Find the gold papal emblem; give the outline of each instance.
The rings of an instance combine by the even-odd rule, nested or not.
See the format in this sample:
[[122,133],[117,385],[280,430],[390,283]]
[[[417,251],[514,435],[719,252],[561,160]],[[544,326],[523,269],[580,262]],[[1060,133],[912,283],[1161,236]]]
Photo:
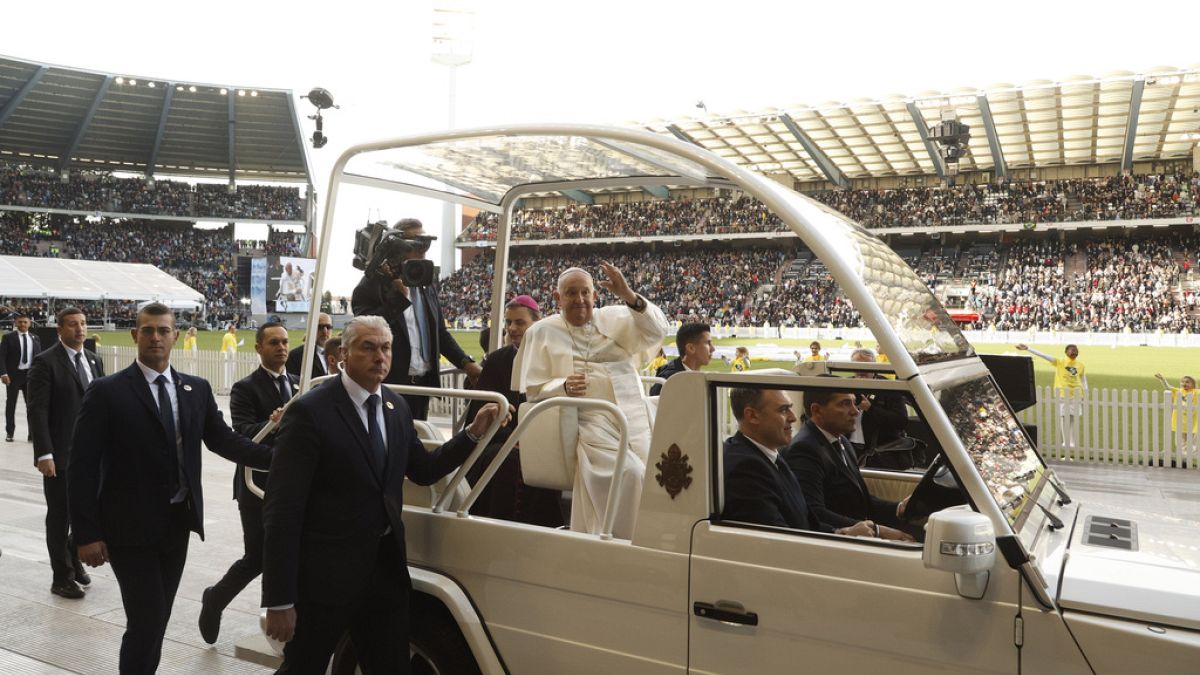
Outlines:
[[664,488],[673,500],[680,492],[690,487],[693,479],[689,474],[694,470],[689,464],[688,456],[683,454],[676,444],[672,444],[666,453],[661,455],[661,461],[654,465],[660,471],[655,476],[658,484]]

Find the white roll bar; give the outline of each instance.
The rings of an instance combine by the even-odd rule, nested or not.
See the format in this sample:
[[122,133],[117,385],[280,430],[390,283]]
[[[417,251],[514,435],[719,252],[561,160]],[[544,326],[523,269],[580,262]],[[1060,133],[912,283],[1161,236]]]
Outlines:
[[[628,422],[624,413],[613,403],[599,399],[564,397],[554,397],[535,403],[520,419],[517,426],[480,477],[456,514],[460,517],[467,517],[472,506],[501,465],[519,441],[530,421],[548,409],[555,407],[572,407],[580,409],[601,410],[612,414],[617,421],[620,437],[614,473],[614,479],[608,494],[600,537],[604,540],[611,540],[615,517],[614,505],[623,476],[623,469],[628,451]],[[458,483],[452,483],[446,495],[451,494]],[[456,476],[456,482],[461,476]]]
[[[506,412],[509,404],[503,395],[495,392],[466,390],[448,390],[439,388],[386,384],[386,388],[394,393],[402,395],[447,396],[498,403],[502,412]],[[501,414],[494,419],[469,456],[455,476],[447,490],[434,508],[435,513],[444,509],[444,502],[449,499],[455,489],[498,430],[506,415]],[[253,471],[261,471],[246,465],[243,480],[247,488],[260,499],[264,498],[264,492],[252,480]],[[278,428],[278,422],[269,421],[252,439],[259,443]],[[327,375],[311,380],[314,387],[339,375]],[[284,406],[285,414],[288,407],[301,396],[297,396],[289,400]]]

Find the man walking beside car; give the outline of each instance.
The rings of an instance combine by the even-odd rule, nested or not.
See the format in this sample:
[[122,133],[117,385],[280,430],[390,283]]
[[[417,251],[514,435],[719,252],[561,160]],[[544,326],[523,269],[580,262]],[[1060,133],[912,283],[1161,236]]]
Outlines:
[[46,520],[46,540],[52,574],[51,593],[76,600],[85,596],[80,586],[88,586],[91,580],[80,561],[70,533],[67,481],[76,418],[85,392],[96,379],[104,376],[103,362],[83,347],[87,328],[85,313],[74,307],[67,307],[58,313],[56,322],[59,341],[36,356],[29,371],[29,427],[33,440],[35,465],[43,477],[43,488],[47,506]]

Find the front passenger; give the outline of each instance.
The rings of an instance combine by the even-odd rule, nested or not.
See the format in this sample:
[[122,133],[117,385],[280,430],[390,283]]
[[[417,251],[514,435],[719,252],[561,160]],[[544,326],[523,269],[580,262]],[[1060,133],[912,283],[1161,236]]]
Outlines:
[[731,391],[730,400],[733,413],[738,422],[739,431],[724,443],[725,503],[721,518],[727,520],[856,536],[873,536],[876,527],[869,521],[857,522],[837,529],[821,521],[809,507],[795,476],[780,456],[779,449],[787,445],[791,437],[792,425],[796,420],[790,400],[781,391],[749,388],[738,388]]

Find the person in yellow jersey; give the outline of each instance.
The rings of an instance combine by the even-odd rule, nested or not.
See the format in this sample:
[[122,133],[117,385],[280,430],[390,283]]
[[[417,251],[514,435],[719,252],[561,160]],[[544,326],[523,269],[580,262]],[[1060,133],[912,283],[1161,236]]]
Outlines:
[[1079,439],[1080,420],[1082,415],[1082,405],[1087,387],[1086,369],[1084,364],[1079,358],[1079,348],[1073,344],[1068,344],[1065,349],[1065,356],[1056,358],[1023,344],[1017,344],[1016,349],[1029,352],[1053,364],[1055,368],[1054,389],[1055,395],[1059,400],[1059,425],[1063,446],[1071,448],[1077,447]]
[[238,347],[236,332],[236,324],[230,323],[226,332],[223,336],[220,351],[223,356],[224,364],[222,386],[223,391],[229,391],[234,381],[234,372],[235,364],[234,360]]
[[648,365],[644,368],[644,372],[650,375],[654,375],[660,368],[666,365],[669,361],[665,354],[664,349],[660,347],[654,359],[650,361]]
[[821,344],[817,341],[813,341],[809,346],[810,353],[802,358],[803,361],[826,361],[830,358],[828,352],[823,352]]
[[[1181,377],[1179,387],[1172,387],[1161,373],[1156,373],[1154,377],[1171,393],[1172,414],[1171,419],[1171,428],[1177,439],[1176,452],[1182,454],[1194,449],[1198,426],[1197,404],[1200,399],[1200,391],[1196,387],[1196,378],[1186,375]],[[1177,467],[1179,463],[1177,456],[1171,456],[1170,467]],[[1162,466],[1161,458],[1157,465]]]
[[[877,344],[876,347],[876,354],[875,361],[878,363],[890,364],[890,359],[886,353],[882,350],[881,346]],[[895,375],[891,374],[884,374],[883,377],[889,379],[895,379]]]
[[751,366],[748,348],[741,346],[735,347],[735,354],[731,364],[731,372],[745,372],[750,370]]
[[189,328],[182,348],[184,352],[188,352],[190,353],[196,351],[197,347],[197,329],[194,327]]

